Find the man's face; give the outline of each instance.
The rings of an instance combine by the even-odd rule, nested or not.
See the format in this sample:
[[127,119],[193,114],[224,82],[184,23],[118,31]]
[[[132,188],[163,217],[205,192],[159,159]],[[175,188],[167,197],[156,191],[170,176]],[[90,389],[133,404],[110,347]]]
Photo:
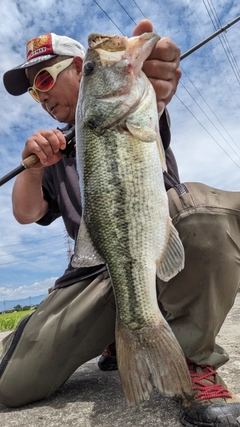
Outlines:
[[[45,92],[37,91],[41,105],[53,118],[61,122],[72,124],[75,123],[75,114],[78,97],[79,87],[82,74],[82,59],[78,57],[75,57],[73,63],[59,74],[53,87],[49,91]],[[29,86],[31,86],[37,73],[45,67],[51,66],[57,62],[56,58],[54,58],[28,68]]]

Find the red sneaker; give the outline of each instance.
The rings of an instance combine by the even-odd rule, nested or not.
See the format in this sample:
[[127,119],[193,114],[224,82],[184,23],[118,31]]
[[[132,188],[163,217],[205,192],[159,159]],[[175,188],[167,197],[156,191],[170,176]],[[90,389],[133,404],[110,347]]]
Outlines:
[[115,343],[112,343],[106,348],[100,357],[98,361],[98,366],[101,370],[108,371],[117,370],[118,368],[116,354],[116,350]]
[[187,359],[189,370],[193,385],[192,390],[192,395],[185,398],[182,402],[182,414],[180,420],[183,425],[189,427],[197,426],[216,427],[229,427],[240,426],[240,401],[236,395],[228,390],[227,386],[215,370],[211,366],[203,365],[197,365]]

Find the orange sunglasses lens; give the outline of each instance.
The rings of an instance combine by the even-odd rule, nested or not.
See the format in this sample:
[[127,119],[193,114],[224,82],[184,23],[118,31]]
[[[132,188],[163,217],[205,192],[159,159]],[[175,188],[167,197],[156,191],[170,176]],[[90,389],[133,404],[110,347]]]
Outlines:
[[37,75],[35,81],[34,80],[35,87],[41,91],[48,91],[54,84],[54,79],[48,71],[44,70],[39,74]]

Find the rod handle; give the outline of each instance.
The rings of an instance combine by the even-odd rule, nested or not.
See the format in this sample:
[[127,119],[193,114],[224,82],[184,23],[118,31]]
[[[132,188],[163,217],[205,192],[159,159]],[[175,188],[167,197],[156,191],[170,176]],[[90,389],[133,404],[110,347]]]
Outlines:
[[23,160],[22,160],[21,164],[23,165],[25,169],[28,169],[35,165],[39,162],[39,157],[38,159],[37,155],[33,154],[31,155],[30,155]]

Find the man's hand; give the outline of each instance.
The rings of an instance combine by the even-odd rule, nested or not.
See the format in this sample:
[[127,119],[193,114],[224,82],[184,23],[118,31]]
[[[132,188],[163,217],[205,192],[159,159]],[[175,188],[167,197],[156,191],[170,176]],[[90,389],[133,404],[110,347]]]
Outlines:
[[[168,38],[162,37],[158,42],[152,52],[143,65],[143,70],[151,82],[156,92],[158,111],[161,114],[168,103],[169,103],[176,91],[179,80],[181,76],[181,71],[179,67],[180,61],[180,50],[177,45]],[[138,23],[133,32],[133,36],[138,36],[146,32],[153,32],[153,26],[151,21],[144,19]]]
[[22,153],[23,160],[31,154],[36,154],[40,161],[32,168],[39,169],[57,163],[64,155],[58,150],[66,148],[66,141],[64,136],[62,132],[58,130],[42,130],[35,133],[26,141],[24,149]]
[[26,142],[22,154],[23,160],[32,154],[36,154],[40,161],[34,166],[25,170],[17,176],[13,188],[12,197],[13,213],[18,222],[25,224],[36,222],[46,214],[48,210],[48,204],[43,195],[42,184],[42,179],[44,167],[52,165],[58,162],[64,155],[58,150],[66,148],[66,141],[63,133],[59,130],[41,130],[33,134]]

